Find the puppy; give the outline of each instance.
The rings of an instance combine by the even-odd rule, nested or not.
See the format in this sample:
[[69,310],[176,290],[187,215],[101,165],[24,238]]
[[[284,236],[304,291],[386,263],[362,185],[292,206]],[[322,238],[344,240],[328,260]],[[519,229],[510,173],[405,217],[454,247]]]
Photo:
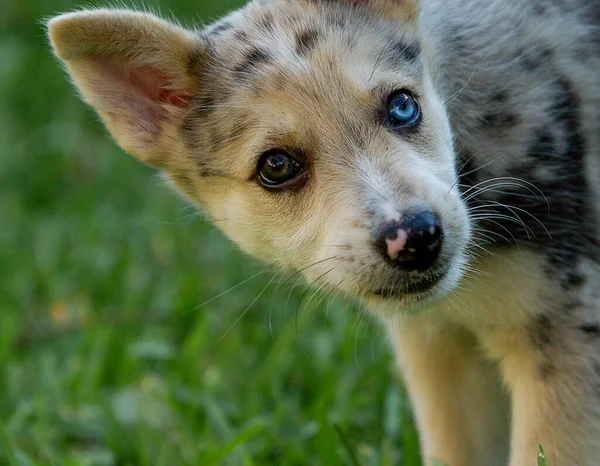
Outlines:
[[388,329],[410,392],[427,461],[440,460],[451,466],[534,465],[542,443],[551,466],[600,465],[600,271],[598,237],[600,178],[600,3],[587,0],[479,0],[393,0],[256,0],[204,30],[187,30],[147,13],[114,9],[85,10],[58,16],[48,23],[50,41],[86,101],[95,108],[118,143],[131,155],[162,170],[175,186],[219,222],[218,226],[244,250],[266,262],[300,272],[315,285],[346,292],[366,302]]

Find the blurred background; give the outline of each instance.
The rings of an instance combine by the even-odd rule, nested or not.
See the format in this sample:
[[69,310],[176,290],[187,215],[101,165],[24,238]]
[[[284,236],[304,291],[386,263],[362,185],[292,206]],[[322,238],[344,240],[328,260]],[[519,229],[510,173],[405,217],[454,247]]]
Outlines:
[[[155,173],[118,149],[91,110],[81,102],[48,47],[41,21],[48,16],[81,6],[69,0],[3,0],[0,6],[0,465],[27,465],[359,465],[420,465],[417,440],[407,403],[382,329],[352,301],[311,293],[297,277],[281,276],[245,256],[188,204],[163,186]],[[145,4],[190,25],[206,23],[241,4],[233,0],[173,0]]]

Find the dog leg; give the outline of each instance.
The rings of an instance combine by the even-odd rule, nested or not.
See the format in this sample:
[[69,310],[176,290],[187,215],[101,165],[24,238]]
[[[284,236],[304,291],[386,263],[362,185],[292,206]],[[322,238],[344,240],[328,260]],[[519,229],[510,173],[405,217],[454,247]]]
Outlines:
[[427,465],[438,459],[449,466],[481,466],[506,465],[508,456],[509,412],[507,397],[502,390],[497,369],[492,363],[484,359],[473,336],[464,329],[454,326],[431,326],[431,315],[406,318],[391,323],[390,332],[413,404],[420,433],[423,456]]
[[511,393],[512,403],[512,430],[510,466],[537,465],[538,445],[543,445],[550,466],[592,466],[600,464],[600,412],[598,401],[600,390],[599,332],[597,327],[587,327],[552,318],[543,314],[536,318],[533,324],[519,335],[515,331],[493,334],[486,343],[495,352],[504,351],[500,360],[503,374]]

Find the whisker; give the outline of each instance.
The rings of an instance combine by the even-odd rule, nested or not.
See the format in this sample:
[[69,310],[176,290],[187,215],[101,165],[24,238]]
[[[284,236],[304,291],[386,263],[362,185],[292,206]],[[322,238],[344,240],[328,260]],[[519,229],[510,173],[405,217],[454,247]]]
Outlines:
[[329,299],[324,315],[324,322],[325,322],[329,315],[330,310],[331,306],[335,299],[330,299],[332,294],[337,291],[337,290],[341,285],[344,281],[344,279],[342,279],[342,280],[333,286],[329,292],[326,298]]
[[299,316],[302,304],[307,292],[311,290],[313,285],[319,280],[335,269],[335,267],[333,267],[322,274],[320,275],[309,284],[306,288],[298,304],[295,315],[295,323],[296,333],[298,336],[298,328]]
[[[505,182],[513,182],[517,183],[517,186],[530,191],[533,195],[539,194],[539,196],[543,198],[546,204],[548,213],[550,210],[550,204],[546,196],[539,188],[529,181],[514,177],[496,177],[476,184],[463,193],[463,197],[470,191],[486,183]],[[469,200],[472,196],[465,199],[465,200]]]
[[508,215],[497,213],[484,213],[480,214],[471,216],[472,219],[479,220],[483,220],[487,221],[491,219],[505,220],[509,222],[514,223],[518,225],[523,226],[527,235],[527,239],[530,240],[531,238],[531,233],[535,237],[532,230],[521,220],[517,218]]
[[[492,219],[488,218],[486,218],[486,221],[490,222],[495,224],[507,232],[513,239],[518,249],[520,246],[516,238],[505,226],[498,222]],[[507,242],[510,242],[508,240],[507,238]]]
[[238,317],[232,324],[221,336],[216,342],[217,344],[224,339],[227,335],[247,313],[258,300],[273,281],[277,274],[276,272],[273,276],[256,297],[246,308]]
[[475,227],[472,231],[477,235],[483,235],[490,240],[491,244],[497,242],[489,237],[488,235],[493,235],[497,237],[498,237],[506,242],[510,242],[510,240],[505,236],[497,232],[490,230],[483,229]]
[[487,200],[486,202],[493,204],[488,204],[488,206],[495,205],[508,209],[512,212],[520,219],[520,217],[513,211],[516,210],[522,212],[529,216],[533,219],[543,228],[546,233],[550,238],[552,237],[550,233],[546,227],[543,222],[530,212],[524,209],[519,207],[501,203],[496,201]]
[[284,282],[283,286],[285,286],[291,279],[300,274],[306,270],[316,265],[318,265],[328,261],[337,259],[339,257],[337,256],[333,256],[314,262],[298,270],[294,273]]
[[281,274],[275,289],[273,293],[272,294],[269,306],[268,315],[268,322],[269,332],[272,339],[274,340],[274,336],[272,319],[272,315],[273,307],[277,293],[281,285],[284,274],[282,272]]
[[263,270],[233,286],[225,291],[222,292],[212,298],[193,308],[184,312],[186,313],[195,311],[199,309],[221,297],[233,290],[239,287],[266,272]]

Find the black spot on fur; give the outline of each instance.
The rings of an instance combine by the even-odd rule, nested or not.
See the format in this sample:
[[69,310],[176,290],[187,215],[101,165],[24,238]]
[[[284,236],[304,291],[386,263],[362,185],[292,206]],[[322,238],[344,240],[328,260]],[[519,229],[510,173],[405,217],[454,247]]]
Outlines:
[[205,35],[200,35],[201,39],[204,43],[202,45],[194,47],[188,54],[187,67],[188,72],[196,77],[201,78],[208,65],[211,64],[214,57],[213,50],[210,46],[210,42]]
[[587,335],[591,337],[596,337],[600,336],[600,325],[596,323],[586,323],[579,326],[578,330]]
[[252,74],[252,72],[262,64],[268,63],[271,59],[270,54],[266,51],[260,48],[253,48],[245,54],[245,58],[244,61],[234,68],[234,72],[237,76],[237,77],[242,79],[247,77]]
[[540,377],[543,379],[546,379],[556,372],[556,367],[554,363],[550,360],[544,360],[538,364]]
[[531,146],[526,155],[529,157],[536,159],[542,157],[546,157],[550,156],[555,153],[555,143],[554,138],[552,134],[548,128],[540,128],[536,133],[534,138],[534,142]]
[[[532,142],[519,165],[506,170],[504,176],[525,181],[503,186],[495,192],[478,196],[477,202],[484,204],[487,195],[500,204],[487,208],[504,216],[509,216],[513,219],[499,217],[480,221],[478,226],[494,234],[497,242],[528,244],[545,252],[548,258],[548,271],[557,276],[559,271],[563,274],[566,269],[574,269],[578,257],[582,255],[598,261],[600,253],[595,225],[592,196],[585,174],[584,157],[586,153],[586,141],[582,131],[580,98],[566,78],[556,78],[547,93],[546,117],[539,120],[539,127],[532,135]],[[477,182],[476,177],[464,183]]]
[[178,171],[174,172],[170,172],[170,175],[173,181],[177,184],[180,189],[189,194],[192,194],[194,191],[195,184],[193,179],[189,175],[189,174],[183,171]]
[[245,31],[241,30],[237,30],[234,35],[235,39],[243,43],[247,43],[249,42],[249,38],[248,34]]
[[567,270],[561,279],[561,286],[565,291],[581,287],[586,281],[585,277],[580,274],[574,270]]
[[231,29],[233,28],[233,24],[227,21],[222,21],[224,22],[219,23],[210,29],[209,32],[210,35],[219,35],[226,31]]
[[386,60],[394,67],[401,66],[407,63],[415,63],[418,59],[421,52],[419,43],[412,43],[408,44],[402,41],[398,41],[390,45],[389,49],[385,51]]
[[272,32],[274,28],[273,26],[274,20],[272,15],[270,14],[266,14],[258,23],[259,28],[266,32]]
[[525,69],[532,72],[543,70],[549,67],[551,63],[552,51],[546,48],[534,49],[536,48],[522,48],[518,50],[515,58],[520,61]]
[[193,100],[193,103],[191,109],[191,116],[196,119],[203,119],[210,115],[214,110],[216,103],[215,98],[210,94],[206,94],[200,96]]
[[509,127],[515,126],[518,122],[518,116],[513,113],[507,113],[489,113],[485,114],[482,118],[482,126],[486,129],[505,129]]
[[193,100],[190,109],[181,126],[181,133],[184,142],[187,147],[192,149],[197,148],[197,133],[199,124],[207,119],[214,110],[216,103],[214,96],[210,94],[206,94],[197,97]]
[[554,324],[548,315],[541,314],[534,319],[529,330],[530,339],[533,346],[537,351],[539,373],[541,378],[547,378],[557,370],[551,356],[549,349],[553,346],[555,328]]
[[506,102],[508,100],[509,94],[507,90],[500,90],[491,96],[491,102],[498,104],[502,104]]
[[537,348],[543,349],[549,345],[552,341],[552,335],[554,330],[554,326],[550,318],[546,315],[542,314],[535,318],[531,327],[530,333],[532,341]]
[[295,39],[296,41],[296,52],[300,55],[306,55],[313,50],[317,43],[319,39],[319,32],[314,29],[307,29],[297,34]]
[[532,7],[533,11],[536,15],[541,16],[545,15],[547,11],[547,7],[544,3],[540,1],[535,1],[537,2],[531,2],[533,3]]

